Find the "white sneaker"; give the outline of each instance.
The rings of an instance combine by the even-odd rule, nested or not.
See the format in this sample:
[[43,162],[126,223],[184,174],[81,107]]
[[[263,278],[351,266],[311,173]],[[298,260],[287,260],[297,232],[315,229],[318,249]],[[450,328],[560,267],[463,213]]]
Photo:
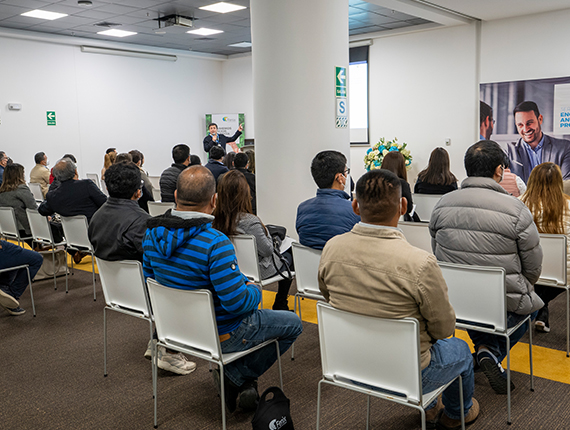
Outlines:
[[168,353],[164,347],[158,347],[158,367],[161,369],[182,375],[186,375],[193,372],[196,368],[196,364],[188,360],[182,353],[178,353],[174,354]]
[[7,309],[11,309],[18,308],[19,306],[19,302],[14,298],[10,295],[1,290],[0,291],[0,306],[1,306]]

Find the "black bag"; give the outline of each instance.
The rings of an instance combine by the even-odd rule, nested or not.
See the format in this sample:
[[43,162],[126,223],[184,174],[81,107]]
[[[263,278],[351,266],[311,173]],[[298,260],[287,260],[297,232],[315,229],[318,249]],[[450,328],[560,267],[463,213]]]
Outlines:
[[287,230],[286,231],[286,227],[275,225],[265,225],[273,241],[273,255],[272,253],[273,262],[276,268],[279,275],[285,279],[293,279],[292,272],[288,261],[281,255],[280,249],[282,242],[285,239]]
[[275,225],[266,225],[266,227],[271,237],[273,238],[277,237],[278,238],[282,241],[285,239],[287,230],[286,227]]
[[[294,430],[294,428],[290,413],[290,401],[279,387],[271,387],[264,391],[260,398],[256,412],[252,420],[252,426],[253,430]],[[273,393],[273,398],[266,400],[267,394]]]

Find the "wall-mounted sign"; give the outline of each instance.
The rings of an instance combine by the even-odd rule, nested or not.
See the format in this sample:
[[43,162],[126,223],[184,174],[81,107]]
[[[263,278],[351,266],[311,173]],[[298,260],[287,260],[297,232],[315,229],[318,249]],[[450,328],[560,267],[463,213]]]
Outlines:
[[338,128],[348,128],[348,113],[347,90],[347,81],[346,68],[342,67],[335,67],[335,92],[336,104],[335,127]]
[[47,111],[46,113],[47,125],[50,126],[56,126],[56,115],[55,111]]

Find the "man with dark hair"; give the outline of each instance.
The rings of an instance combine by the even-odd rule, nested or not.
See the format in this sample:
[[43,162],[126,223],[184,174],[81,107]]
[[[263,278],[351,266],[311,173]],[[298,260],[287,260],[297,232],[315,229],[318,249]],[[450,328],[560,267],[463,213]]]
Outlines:
[[[292,312],[257,309],[261,298],[261,289],[240,272],[233,245],[224,234],[212,228],[212,213],[216,203],[216,182],[211,172],[203,166],[191,166],[179,176],[175,194],[176,208],[148,221],[148,228],[143,243],[144,252],[143,265],[145,277],[154,279],[167,287],[192,290],[197,289],[207,289],[212,292],[222,352],[226,353],[247,350],[268,338],[278,338],[281,355],[287,350],[302,331],[301,320]],[[226,406],[230,412],[234,412],[238,404],[241,409],[254,410],[258,402],[257,380],[277,359],[274,346],[268,346],[225,366],[223,376],[213,370],[217,381],[224,376]]]
[[399,178],[389,170],[371,170],[360,178],[356,186],[356,198],[352,203],[353,211],[361,216],[362,221],[355,225],[350,232],[336,236],[328,241],[323,250],[318,275],[319,288],[332,307],[375,317],[396,319],[411,317],[419,320],[422,376],[422,388],[424,392],[432,391],[461,375],[463,387],[464,405],[460,403],[458,379],[445,390],[442,397],[443,403],[435,401],[426,409],[426,418],[432,429],[439,422],[440,428],[455,428],[461,425],[461,406],[466,410],[465,424],[475,421],[479,412],[479,404],[472,397],[474,390],[473,362],[468,345],[462,340],[451,336],[455,330],[455,314],[448,297],[446,284],[436,260],[432,254],[410,245],[397,227],[399,217],[407,211],[407,199],[401,196],[401,186]]
[[172,150],[172,155],[174,163],[168,168],[162,172],[159,183],[160,184],[161,198],[161,202],[174,202],[174,192],[176,188],[176,182],[179,175],[183,170],[187,168],[190,162],[190,148],[185,144],[177,144]]
[[480,140],[489,140],[494,128],[495,121],[493,118],[493,110],[489,105],[482,101],[480,101]]
[[543,117],[540,113],[537,104],[531,101],[525,101],[518,104],[513,111],[516,125],[518,132],[521,137],[517,142],[511,142],[507,144],[507,153],[510,160],[510,168],[513,173],[522,178],[526,184],[533,168],[542,163],[547,162],[552,162],[556,164],[560,167],[564,180],[570,179],[570,141],[562,139],[557,139],[544,134],[541,129]]
[[234,165],[235,169],[243,173],[248,183],[250,190],[252,206],[252,210],[255,215],[256,213],[256,184],[255,175],[248,170],[249,166],[249,158],[247,154],[241,152],[237,153],[234,159]]
[[108,154],[112,152],[116,152],[115,153],[117,152],[116,149],[117,148],[109,148],[106,150],[106,154]]
[[139,197],[138,204],[143,210],[148,213],[148,201],[154,201],[153,191],[154,187],[146,171],[142,167],[144,160],[144,156],[142,152],[137,150],[132,150],[128,152],[131,155],[133,163],[138,167],[141,174],[141,178],[144,184],[142,191],[142,195],[140,199]]
[[350,231],[355,224],[360,221],[360,217],[353,212],[350,201],[350,196],[344,191],[349,172],[346,157],[338,151],[329,150],[318,153],[311,162],[311,173],[315,182],[319,188],[316,197],[303,202],[298,206],[296,221],[296,228],[301,244],[316,249],[322,249],[327,241],[332,237]]
[[8,162],[9,158],[4,151],[0,151],[0,184],[1,186],[2,182],[4,170]]
[[218,134],[218,129],[217,124],[211,123],[208,127],[209,133],[203,140],[204,151],[209,153],[210,149],[215,146],[220,146],[226,152],[226,144],[230,144],[234,152],[238,152],[238,148],[235,142],[239,137],[242,133],[243,129],[243,125],[241,124],[239,125],[238,130],[233,136],[229,137],[222,134]]
[[218,177],[229,170],[223,163],[222,160],[225,154],[224,149],[220,146],[213,146],[209,152],[209,159],[205,166],[205,167],[211,171],[217,183]]
[[[463,181],[459,190],[444,195],[434,208],[429,225],[434,253],[438,260],[455,263],[473,265],[502,267],[506,270],[507,312],[507,326],[514,327],[530,313],[534,318],[543,303],[534,290],[534,285],[541,273],[542,255],[538,232],[531,213],[524,203],[508,194],[499,184],[502,180],[506,156],[498,144],[492,141],[479,141],[467,150],[464,161],[468,178]],[[507,394],[507,382],[506,375],[500,363],[507,354],[506,343],[503,337],[474,331],[467,331],[475,346],[474,358],[497,394]],[[526,322],[510,336],[510,348],[514,346],[529,328]]]
[[129,153],[120,153],[116,156],[115,163],[129,162],[132,162],[133,160],[132,155]]
[[49,188],[49,184],[50,172],[47,166],[48,164],[48,159],[47,155],[43,152],[38,152],[34,157],[36,165],[32,169],[30,173],[30,183],[38,183],[41,187],[42,193],[44,198],[45,198]]
[[202,163],[200,157],[197,155],[191,155],[190,158],[190,166],[198,165],[202,165]]

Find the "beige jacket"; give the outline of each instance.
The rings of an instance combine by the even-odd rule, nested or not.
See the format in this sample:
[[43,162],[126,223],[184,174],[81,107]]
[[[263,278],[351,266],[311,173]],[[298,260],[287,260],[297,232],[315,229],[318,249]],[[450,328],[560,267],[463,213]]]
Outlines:
[[318,278],[320,290],[333,307],[344,310],[370,316],[394,319],[408,317],[416,318],[420,322],[421,361],[422,369],[428,366],[431,359],[430,346],[437,340],[447,338],[455,332],[455,314],[448,298],[447,287],[435,257],[431,254],[409,244],[400,230],[391,228],[378,228],[360,223],[355,225],[350,232],[337,236],[329,240],[323,250],[319,268]]
[[36,164],[30,172],[30,183],[36,183],[40,184],[42,191],[43,197],[45,198],[48,191],[49,187],[50,170],[45,166],[40,164]]

